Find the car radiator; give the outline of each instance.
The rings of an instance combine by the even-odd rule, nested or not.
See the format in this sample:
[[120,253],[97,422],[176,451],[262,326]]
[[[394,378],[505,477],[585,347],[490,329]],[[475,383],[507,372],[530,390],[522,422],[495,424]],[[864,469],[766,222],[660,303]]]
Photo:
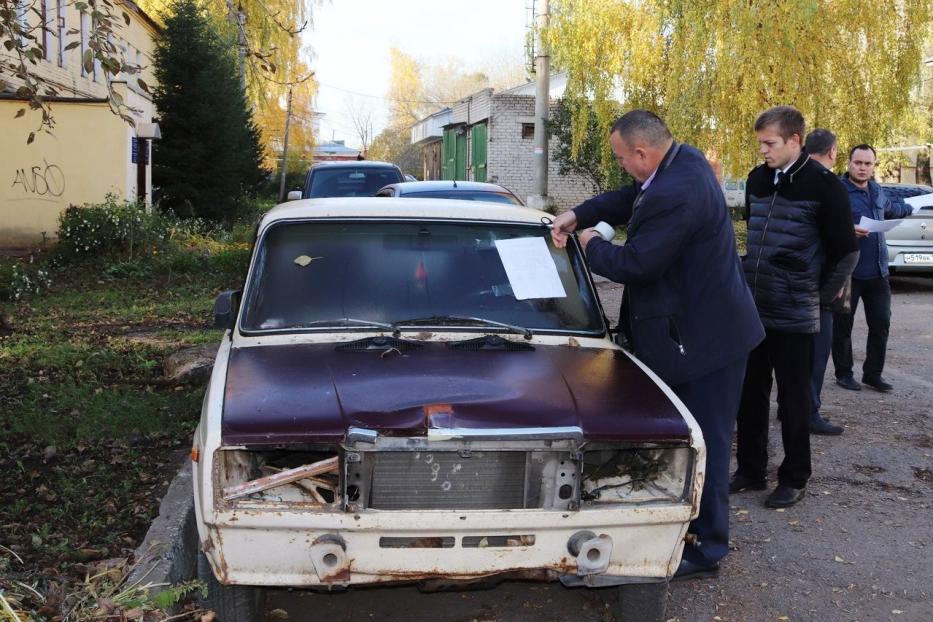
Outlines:
[[456,452],[393,451],[374,453],[368,508],[384,510],[433,509],[520,509],[526,507],[526,475],[527,453],[522,451],[476,452],[466,455]]

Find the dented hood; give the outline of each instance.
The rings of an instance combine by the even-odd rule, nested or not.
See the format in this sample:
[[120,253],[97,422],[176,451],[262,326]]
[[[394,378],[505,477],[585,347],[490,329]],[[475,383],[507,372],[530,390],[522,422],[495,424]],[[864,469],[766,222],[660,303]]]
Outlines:
[[579,426],[588,440],[688,441],[689,429],[676,407],[650,378],[621,351],[537,345],[534,351],[454,351],[442,343],[426,343],[424,347],[402,355],[377,351],[336,351],[333,344],[302,344],[233,348],[229,360],[222,418],[222,442],[227,446],[343,440],[349,427],[369,428],[388,435],[425,435],[429,427],[436,426],[428,412],[444,411],[443,427],[475,429]]

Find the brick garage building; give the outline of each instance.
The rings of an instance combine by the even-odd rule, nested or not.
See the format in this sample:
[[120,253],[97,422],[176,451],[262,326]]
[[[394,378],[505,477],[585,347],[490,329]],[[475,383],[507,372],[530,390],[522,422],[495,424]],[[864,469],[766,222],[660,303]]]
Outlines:
[[[448,179],[482,181],[500,184],[524,199],[533,194],[534,178],[534,147],[533,143],[535,83],[527,84],[498,93],[486,88],[463,99],[451,107],[434,114],[416,124],[412,131],[412,142],[421,145],[425,162],[424,179]],[[589,180],[577,174],[560,174],[559,166],[554,157],[555,146],[551,140],[548,179],[548,193],[550,202],[558,213],[570,208],[595,194],[597,190]],[[556,74],[551,81],[552,113],[556,105],[554,99],[562,95],[566,80],[562,74]],[[434,161],[436,151],[441,154],[440,170],[426,164]],[[438,124],[438,119],[443,119],[444,125]]]

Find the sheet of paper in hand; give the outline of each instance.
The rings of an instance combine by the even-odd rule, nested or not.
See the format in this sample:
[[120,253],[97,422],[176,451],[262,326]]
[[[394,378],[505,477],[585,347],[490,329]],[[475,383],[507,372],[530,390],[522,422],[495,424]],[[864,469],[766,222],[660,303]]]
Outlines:
[[933,208],[933,193],[905,198],[904,202],[912,207],[912,214],[918,213],[921,208]]
[[521,300],[533,298],[564,298],[566,294],[555,264],[543,237],[527,237],[496,241],[496,247],[516,299]]
[[868,230],[870,233],[881,232],[885,232],[889,231],[903,222],[903,219],[885,220],[881,221],[872,219],[862,216],[858,224],[858,226]]

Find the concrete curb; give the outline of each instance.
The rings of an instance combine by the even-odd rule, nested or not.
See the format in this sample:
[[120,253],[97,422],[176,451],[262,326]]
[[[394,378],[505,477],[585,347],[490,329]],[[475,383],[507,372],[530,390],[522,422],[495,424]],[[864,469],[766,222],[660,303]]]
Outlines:
[[135,552],[136,566],[127,579],[126,585],[144,586],[152,584],[148,594],[153,595],[173,585],[195,578],[198,547],[198,540],[194,512],[191,465],[186,463],[177,473],[160,505],[159,514],[151,524],[143,542]]

